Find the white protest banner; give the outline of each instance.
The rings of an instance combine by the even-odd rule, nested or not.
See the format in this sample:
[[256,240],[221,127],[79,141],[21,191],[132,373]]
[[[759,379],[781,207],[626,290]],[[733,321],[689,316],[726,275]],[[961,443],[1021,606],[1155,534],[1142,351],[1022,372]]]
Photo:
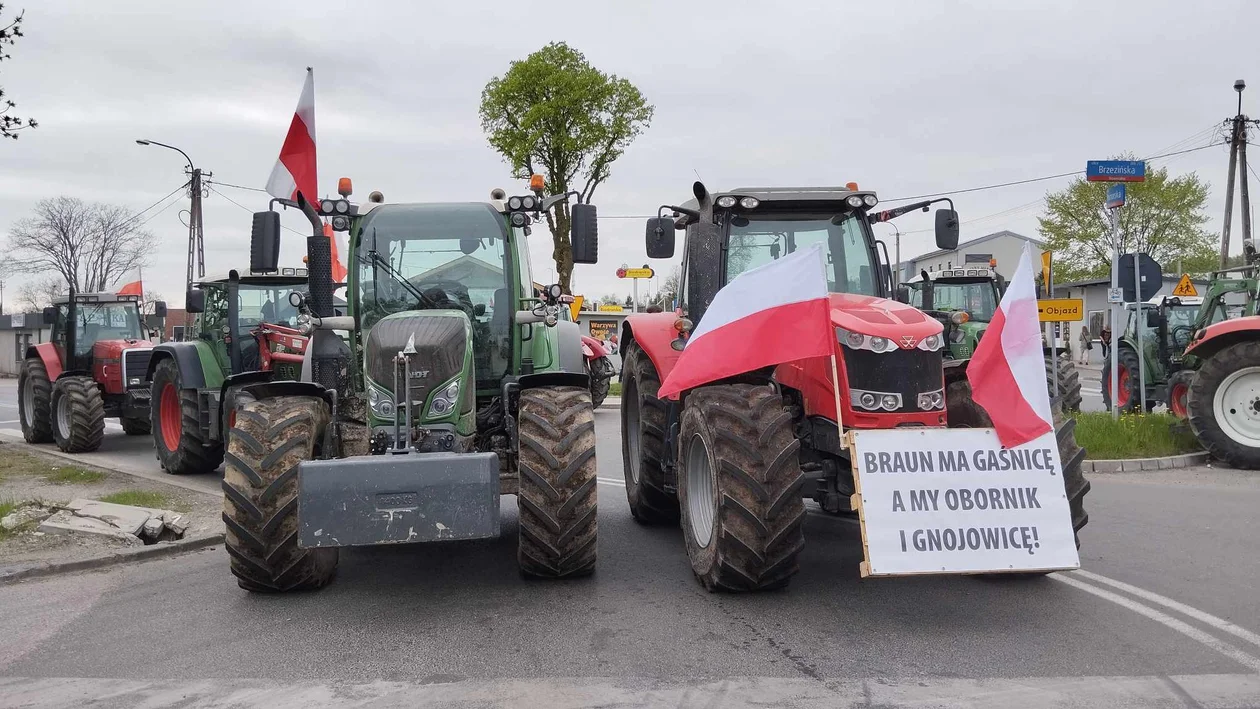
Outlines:
[[934,574],[1079,569],[1079,560],[1054,432],[1014,448],[1003,450],[993,429],[969,428],[943,429],[850,430],[856,497],[866,554],[861,575]]

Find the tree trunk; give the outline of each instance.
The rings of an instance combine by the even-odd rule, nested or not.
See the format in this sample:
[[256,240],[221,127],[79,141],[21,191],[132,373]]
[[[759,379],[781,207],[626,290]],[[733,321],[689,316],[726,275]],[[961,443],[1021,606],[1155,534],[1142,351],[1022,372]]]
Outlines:
[[567,204],[555,210],[555,216],[553,232],[553,257],[556,267],[557,278],[564,294],[571,294],[570,285],[573,266],[572,257],[572,249],[570,237],[571,220]]

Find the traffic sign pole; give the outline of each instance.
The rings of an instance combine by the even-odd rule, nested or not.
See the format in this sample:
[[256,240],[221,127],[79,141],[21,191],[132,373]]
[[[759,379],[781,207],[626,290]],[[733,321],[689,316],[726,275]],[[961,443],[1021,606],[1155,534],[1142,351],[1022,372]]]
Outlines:
[[1140,268],[1138,266],[1141,252],[1134,252],[1135,307],[1135,333],[1139,364],[1138,376],[1140,397],[1137,410],[1138,413],[1145,413],[1146,399],[1144,356],[1142,341],[1142,336],[1146,323],[1142,296]]
[[[1119,319],[1119,304],[1111,303],[1110,308],[1111,323],[1110,364],[1110,400],[1113,419],[1118,419],[1119,411],[1117,404],[1118,385],[1119,381],[1118,352],[1121,325]],[[1111,286],[1113,290],[1119,288],[1119,279],[1118,275],[1120,242],[1119,233],[1119,208],[1112,210],[1112,231],[1113,251],[1111,273]]]
[[[1053,379],[1053,399],[1057,399],[1060,395],[1059,382],[1059,369],[1056,334],[1061,326],[1059,322],[1051,323],[1051,335],[1050,339],[1051,353],[1051,363]],[[1054,298],[1053,283],[1053,260],[1047,270],[1047,281],[1046,286],[1047,294],[1050,298]]]

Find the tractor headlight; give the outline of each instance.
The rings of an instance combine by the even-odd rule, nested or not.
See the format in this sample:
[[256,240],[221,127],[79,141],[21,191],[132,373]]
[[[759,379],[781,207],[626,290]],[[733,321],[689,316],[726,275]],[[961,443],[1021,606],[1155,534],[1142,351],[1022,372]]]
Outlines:
[[738,200],[735,196],[725,195],[724,196],[718,197],[715,202],[718,207],[725,208],[732,208],[736,205]]
[[521,208],[525,210],[534,210],[537,206],[535,197],[531,196],[524,196],[520,198]]
[[451,382],[434,394],[427,413],[427,418],[438,418],[446,416],[456,409],[460,392],[460,383],[458,379]]
[[390,419],[394,417],[396,409],[392,394],[384,390],[369,382],[368,387],[368,401],[371,411],[378,417]]
[[758,207],[760,203],[756,198],[750,197],[745,197],[740,200],[740,206],[746,209],[754,209]]
[[917,397],[917,402],[919,410],[930,411],[943,408],[944,404],[943,389],[934,391],[920,393]]
[[920,343],[918,348],[929,351],[935,351],[940,349],[942,345],[942,338],[938,333],[925,337]]
[[859,208],[863,206],[864,202],[862,197],[857,195],[852,195],[846,198],[846,203],[851,207],[855,208]]
[[508,206],[509,210],[515,211],[522,208],[522,198],[513,196],[508,201]]
[[874,195],[868,195],[863,196],[863,200],[866,206],[871,207],[875,207],[878,203],[878,198]]
[[870,391],[852,389],[850,396],[851,404],[855,407],[871,411],[878,411],[882,409],[890,413],[902,407],[902,396],[897,393]]
[[523,227],[527,225],[528,221],[528,216],[522,212],[513,212],[510,217],[511,224],[515,227]]
[[890,343],[886,338],[880,337],[870,337],[870,348],[876,352],[883,352],[888,348]]

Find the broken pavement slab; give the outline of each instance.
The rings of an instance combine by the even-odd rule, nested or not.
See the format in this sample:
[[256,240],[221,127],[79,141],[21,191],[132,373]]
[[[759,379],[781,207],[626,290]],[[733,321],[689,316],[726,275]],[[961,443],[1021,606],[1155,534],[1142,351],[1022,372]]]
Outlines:
[[41,522],[38,530],[45,533],[64,534],[79,533],[97,535],[114,539],[127,546],[144,545],[142,538],[154,541],[159,539],[167,525],[167,520],[171,520],[170,529],[175,537],[181,537],[189,525],[183,516],[168,510],[152,509],[79,498],[73,500],[60,508],[57,513]]
[[109,538],[117,541],[126,546],[143,546],[143,541],[136,535],[122,530],[101,519],[90,517],[83,517],[75,516],[72,512],[63,510],[40,523],[38,531],[50,534],[90,534]]
[[62,506],[73,513],[75,517],[92,518],[103,521],[117,529],[133,535],[138,535],[146,522],[152,517],[161,515],[163,511],[78,498]]

